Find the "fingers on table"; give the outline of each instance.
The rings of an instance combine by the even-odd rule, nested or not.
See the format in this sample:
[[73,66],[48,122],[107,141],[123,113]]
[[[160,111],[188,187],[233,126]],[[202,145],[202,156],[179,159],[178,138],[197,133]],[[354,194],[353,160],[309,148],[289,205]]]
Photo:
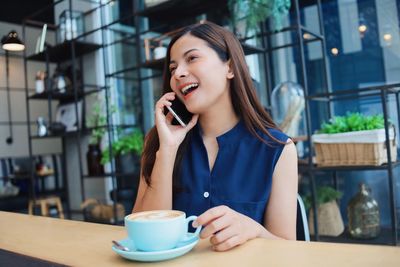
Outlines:
[[226,216],[222,216],[206,224],[200,235],[201,238],[207,238],[228,227],[231,225],[231,220]]
[[223,242],[213,246],[213,249],[216,251],[225,251],[242,244],[244,242],[240,236],[236,235],[233,236]]
[[214,234],[210,239],[211,244],[213,245],[217,245],[222,243],[234,236],[237,235],[238,235],[238,233],[235,229],[235,227],[230,226],[232,227],[227,227]]

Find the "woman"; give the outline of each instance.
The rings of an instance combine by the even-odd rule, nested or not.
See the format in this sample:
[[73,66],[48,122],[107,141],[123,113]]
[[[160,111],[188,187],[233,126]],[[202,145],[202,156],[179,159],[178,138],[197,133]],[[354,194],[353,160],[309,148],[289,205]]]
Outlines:
[[[133,211],[164,209],[175,209],[185,211],[187,215],[199,215],[198,219],[193,223],[193,227],[203,226],[200,238],[209,238],[216,251],[225,251],[256,237],[262,237],[270,239],[296,239],[297,156],[295,146],[289,138],[278,129],[257,99],[245,60],[243,51],[239,42],[232,33],[215,24],[207,22],[186,27],[172,39],[168,49],[164,74],[164,93],[155,106],[155,126],[146,137],[144,152],[142,156],[142,178],[140,182],[137,198]],[[174,117],[169,113],[165,115],[164,109],[177,97],[182,100],[188,110],[194,115],[186,127],[171,124]]]

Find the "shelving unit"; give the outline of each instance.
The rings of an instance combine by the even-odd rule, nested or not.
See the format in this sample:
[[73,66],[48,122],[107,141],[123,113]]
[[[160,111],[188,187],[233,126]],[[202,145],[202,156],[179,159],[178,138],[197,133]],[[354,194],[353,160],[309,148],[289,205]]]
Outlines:
[[[307,164],[309,165],[300,164],[300,171],[313,175],[317,173],[324,173],[332,175],[334,185],[338,189],[337,172],[350,171],[387,171],[389,202],[391,221],[391,229],[383,229],[383,236],[380,236],[376,239],[368,240],[363,242],[374,244],[387,244],[398,245],[399,234],[398,230],[399,228],[397,214],[399,209],[396,200],[396,178],[393,173],[394,169],[400,166],[400,161],[396,159],[396,160],[392,162],[391,150],[387,148],[387,153],[388,163],[378,166],[351,166],[319,167],[314,164]],[[397,121],[397,125],[400,126],[400,100],[399,96],[400,90],[400,84],[387,84],[389,85],[375,86],[366,88],[346,90],[335,92],[321,93],[307,96],[308,101],[322,101],[328,103],[347,99],[360,99],[374,97],[379,97],[382,107],[385,124],[385,146],[390,148],[389,129],[388,100],[388,96],[394,95],[396,104]],[[345,242],[356,242],[356,240],[350,238],[348,234],[344,232],[338,239],[338,241]],[[323,237],[321,240],[334,240],[334,238]],[[397,134],[397,144],[399,144],[399,138]]]
[[[107,49],[111,46],[120,43],[128,43],[132,36],[122,38],[111,42],[107,42],[107,33],[119,30],[112,29],[119,23],[133,17],[133,15],[115,20],[106,23],[104,19],[106,16],[104,9],[109,5],[113,5],[114,1],[95,1],[79,0],[78,2],[91,2],[95,7],[83,13],[83,17],[96,12],[101,15],[101,22],[99,26],[85,32],[76,37],[53,46],[47,46],[43,52],[29,56],[25,55],[25,71],[27,61],[38,61],[45,62],[47,73],[49,73],[49,65],[53,63],[59,64],[65,61],[71,61],[73,79],[71,79],[73,90],[63,93],[48,90],[39,94],[27,94],[27,105],[29,114],[29,103],[33,100],[42,100],[48,102],[48,107],[49,119],[52,115],[51,104],[54,100],[60,103],[73,103],[75,107],[75,116],[81,121],[81,126],[75,131],[66,132],[59,134],[49,134],[45,136],[34,136],[29,128],[29,148],[31,156],[32,154],[32,141],[53,138],[61,139],[62,143],[63,159],[63,168],[64,187],[68,188],[67,180],[66,145],[66,141],[73,137],[73,141],[68,143],[77,147],[77,154],[79,170],[80,193],[83,202],[86,198],[85,179],[99,178],[104,179],[111,178],[112,184],[111,189],[114,207],[114,223],[119,224],[121,223],[116,216],[116,204],[118,200],[117,193],[117,180],[127,176],[131,177],[133,173],[117,173],[116,170],[114,160],[111,161],[109,172],[101,175],[91,175],[84,171],[85,160],[81,153],[83,138],[91,133],[92,130],[98,128],[105,128],[108,141],[107,145],[111,159],[112,151],[112,143],[117,138],[116,133],[118,129],[126,129],[136,127],[138,125],[124,124],[116,124],[112,121],[109,102],[112,88],[110,85],[110,79],[115,78],[117,73],[123,73],[123,71],[110,75],[111,69],[108,64],[108,58]],[[104,93],[105,107],[105,114],[108,122],[105,125],[97,127],[87,127],[85,124],[85,99],[89,94]],[[103,61],[102,67],[105,75],[105,84],[84,84],[83,61],[82,57],[100,50]],[[97,43],[92,43],[84,40],[86,37],[93,34],[99,34],[101,40]],[[24,26],[31,25],[42,27],[43,23],[35,21],[31,18],[26,18]],[[70,14],[73,9],[72,0],[66,0],[53,3],[49,8],[53,8],[62,2],[67,2]],[[78,105],[78,101],[82,101],[82,117],[79,119]],[[76,69],[82,72],[82,79],[81,84],[78,83]],[[56,30],[57,25],[48,25],[48,28]],[[32,165],[32,172],[31,176],[34,177],[34,170]],[[37,196],[33,193],[32,197],[34,200]],[[41,10],[34,14],[37,17]],[[85,220],[89,219],[84,212]]]
[[[389,148],[388,115],[388,110],[387,99],[389,94],[394,94],[396,99],[396,105],[398,121],[398,125],[400,125],[399,84],[386,85],[332,92],[328,82],[327,71],[326,48],[321,4],[320,0],[316,1],[317,5],[318,17],[320,33],[316,33],[307,29],[301,24],[299,0],[292,1],[295,24],[285,28],[280,31],[268,32],[264,26],[262,35],[265,36],[266,58],[267,62],[268,91],[270,96],[272,92],[272,65],[271,56],[272,52],[284,49],[296,47],[298,50],[299,65],[298,70],[300,74],[299,82],[305,90],[305,107],[306,129],[307,135],[305,139],[308,149],[310,155],[306,158],[299,161],[299,172],[304,176],[309,178],[313,202],[312,207],[314,214],[314,226],[315,232],[314,239],[318,241],[343,242],[350,243],[390,244],[398,245],[398,238],[397,209],[395,191],[395,179],[393,176],[393,169],[400,165],[399,161],[391,162],[390,150],[387,150],[388,163],[380,166],[343,166],[321,167],[315,165],[312,160],[313,146],[311,139],[312,132],[311,103],[317,103],[318,108],[325,108],[327,114],[327,119],[332,117],[333,113],[332,105],[336,101],[351,99],[359,99],[369,97],[380,97],[380,101],[385,121],[386,145]],[[320,237],[318,231],[316,199],[316,174],[331,175],[334,185],[338,190],[338,172],[359,171],[373,171],[375,170],[386,170],[389,187],[389,200],[391,220],[391,229],[383,229],[382,236],[372,240],[363,240],[351,239],[346,231],[340,237]],[[309,90],[309,85],[305,54],[305,44],[316,41],[321,44],[322,54],[321,62],[322,66],[322,92],[312,93]],[[295,35],[294,40],[290,43],[276,46],[272,46],[270,40],[272,35],[284,33],[285,32],[291,32]],[[306,33],[311,37],[308,38],[303,37]]]
[[[72,59],[72,57],[78,58],[82,56],[95,51],[102,47],[102,45],[74,40],[67,40],[60,44],[56,44],[55,46],[47,47],[46,51],[36,54],[28,56],[26,60],[42,61],[46,62],[47,61],[53,63],[57,63]],[[48,56],[48,60],[47,59]]]
[[[49,133],[44,136],[38,136],[32,133],[31,127],[28,127],[29,151],[31,162],[31,173],[30,177],[31,189],[31,194],[30,199],[34,200],[38,197],[50,194],[54,194],[60,197],[65,201],[67,216],[70,219],[70,208],[68,186],[68,174],[66,148],[68,138],[73,138],[73,142],[77,147],[78,151],[81,151],[82,141],[82,137],[89,132],[84,125],[85,119],[85,112],[78,112],[78,102],[82,100],[82,106],[85,107],[85,97],[90,94],[97,93],[107,89],[104,85],[84,84],[83,65],[83,61],[82,57],[98,50],[104,46],[100,44],[82,41],[88,35],[94,32],[82,34],[76,38],[64,41],[51,46],[46,45],[45,50],[37,54],[27,55],[25,49],[24,54],[25,84],[28,89],[27,64],[31,61],[43,62],[48,76],[46,80],[46,90],[42,93],[37,93],[31,94],[26,89],[27,120],[31,121],[30,106],[30,101],[46,101],[48,108],[48,123],[49,127],[53,121],[53,115],[52,104],[55,100],[58,104],[74,104],[74,113],[77,123],[77,129],[73,131],[69,131],[53,134]],[[43,140],[51,138],[60,139],[62,148],[61,162],[62,180],[62,186],[60,190],[45,192],[35,192],[35,184],[40,177],[36,174],[33,158],[32,142],[36,140]],[[51,75],[50,68],[50,64],[61,65],[65,63],[71,67],[71,88],[66,92],[52,91],[50,79]],[[26,40],[26,26],[41,27],[45,24],[33,18],[40,18],[41,13],[50,8],[55,8],[55,6],[63,2],[69,4],[67,9],[71,13],[73,9],[72,4],[72,0],[58,1],[47,7],[24,19],[23,26],[23,35]],[[79,171],[81,178],[83,175],[82,158],[81,153],[77,153],[77,157],[79,162]],[[47,28],[57,32],[58,26],[48,24]],[[81,81],[78,81],[77,73],[79,70],[82,75]],[[85,14],[93,13],[94,9]]]
[[[298,59],[297,73],[299,73],[299,77],[296,82],[301,85],[304,90],[304,95],[306,99],[304,113],[306,120],[306,136],[299,137],[299,140],[304,141],[307,145],[308,151],[312,151],[311,137],[312,133],[310,102],[308,101],[309,89],[308,79],[305,55],[305,47],[307,43],[317,42],[321,44],[322,56],[322,67],[323,83],[322,87],[325,93],[331,92],[328,82],[327,72],[326,49],[323,26],[321,0],[316,0],[317,8],[318,21],[320,33],[314,32],[308,29],[302,24],[300,16],[300,9],[299,0],[293,0],[290,13],[294,16],[290,25],[278,31],[270,31],[266,22],[262,25],[261,30],[262,42],[265,48],[264,58],[266,62],[267,94],[270,102],[273,88],[277,83],[273,81],[273,72],[272,53],[284,49],[298,49],[297,55]],[[315,175],[311,156],[306,159],[300,160],[299,169],[300,173],[305,174],[309,177],[312,196],[312,208],[314,212],[314,226],[315,232],[314,239],[318,241],[319,239],[317,216],[316,195],[316,186]],[[293,41],[287,43],[275,45],[272,44],[272,38],[279,34],[292,34]],[[328,116],[330,117],[332,113],[331,105],[328,104]],[[305,33],[309,34],[310,38],[304,38]]]
[[[15,172],[11,166],[16,166],[14,165],[9,165],[9,169],[10,173],[0,178],[1,183],[4,179],[10,181],[13,186],[19,187],[20,190],[17,195],[4,197],[0,198],[0,210],[9,211],[24,211],[28,208],[28,204],[31,199],[33,189],[37,190],[37,194],[40,194],[41,196],[56,195],[64,199],[67,195],[62,184],[60,184],[57,160],[58,152],[50,155],[46,154],[42,154],[36,158],[39,159],[48,156],[52,156],[53,160],[52,165],[54,173],[44,174],[39,174],[35,175],[35,189],[32,185],[32,178],[30,174],[25,172]],[[50,189],[46,188],[45,184],[50,177],[54,177],[54,188]],[[15,160],[25,160],[25,157],[8,158],[8,164],[13,164]]]

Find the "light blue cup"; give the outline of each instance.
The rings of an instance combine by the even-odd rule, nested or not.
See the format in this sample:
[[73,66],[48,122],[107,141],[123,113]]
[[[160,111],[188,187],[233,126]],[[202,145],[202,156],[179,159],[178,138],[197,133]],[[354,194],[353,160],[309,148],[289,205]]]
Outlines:
[[149,211],[135,213],[125,216],[125,226],[128,233],[128,237],[132,240],[136,249],[142,251],[158,251],[172,249],[176,247],[181,242],[188,243],[198,238],[201,227],[198,227],[193,235],[188,235],[188,226],[189,222],[194,221],[198,216],[191,216],[187,218],[185,212],[174,210],[155,210]]

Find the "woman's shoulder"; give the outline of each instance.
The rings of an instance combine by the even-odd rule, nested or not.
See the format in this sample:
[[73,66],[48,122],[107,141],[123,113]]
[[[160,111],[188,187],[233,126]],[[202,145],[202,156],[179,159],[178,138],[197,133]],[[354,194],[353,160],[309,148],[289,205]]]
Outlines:
[[262,139],[267,143],[272,144],[286,143],[290,137],[284,133],[280,130],[276,128],[266,128],[266,132],[265,132],[261,130],[257,130],[257,132]]

